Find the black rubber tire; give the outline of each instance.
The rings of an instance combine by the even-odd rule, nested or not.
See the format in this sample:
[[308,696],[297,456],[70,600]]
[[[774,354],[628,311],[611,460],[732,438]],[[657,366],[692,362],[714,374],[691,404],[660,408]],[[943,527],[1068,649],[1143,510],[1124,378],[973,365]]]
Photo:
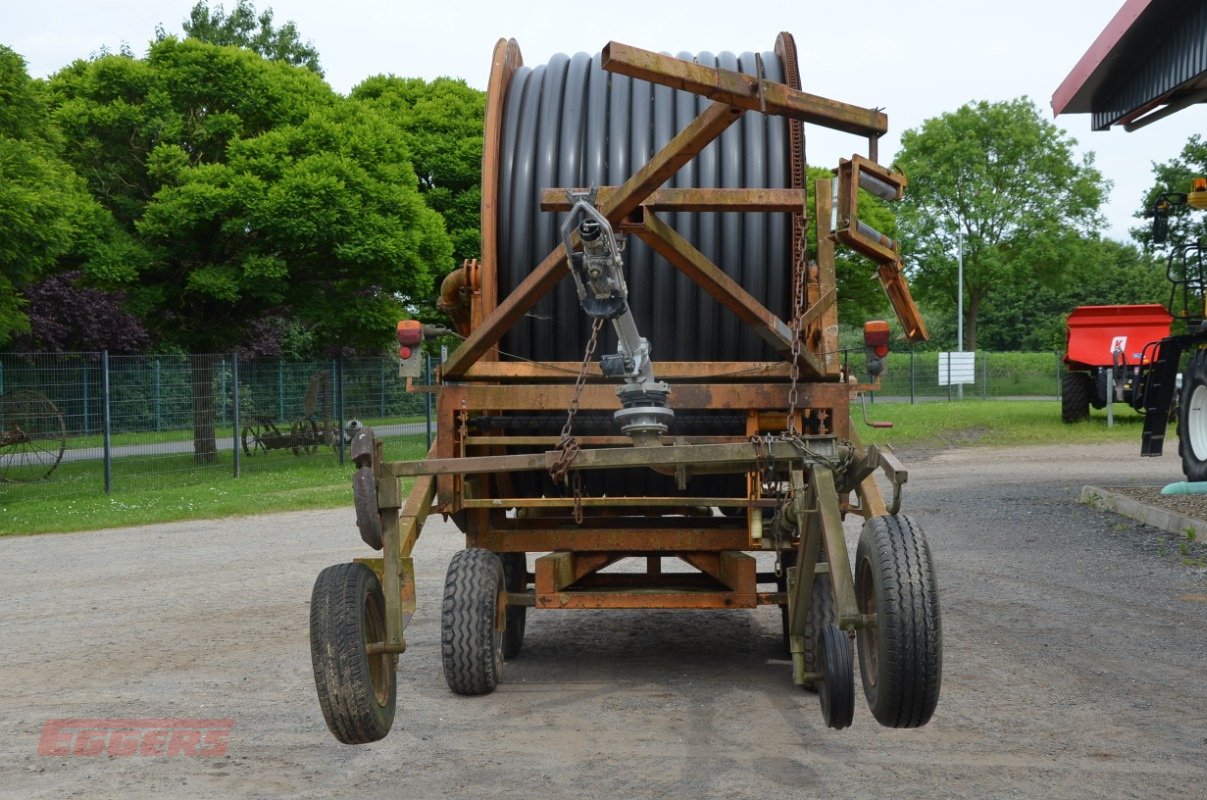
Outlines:
[[388,734],[395,716],[397,685],[396,668],[397,656],[392,654],[366,655],[366,643],[383,641],[385,637],[385,602],[378,577],[369,567],[358,563],[345,563],[326,568],[319,574],[313,589],[310,612],[310,635],[312,662],[319,703],[328,727],[338,740],[346,744],[360,744],[380,740]]
[[938,590],[931,554],[922,529],[907,515],[889,515],[872,518],[864,524],[857,549],[855,567],[856,598],[861,614],[875,614],[875,624],[862,626],[857,635],[861,676],[866,697],[874,717],[886,727],[909,728],[925,725],[934,713],[940,692],[942,663],[942,638]]
[[[807,672],[820,671],[817,658],[819,633],[825,625],[837,622],[837,615],[835,610],[831,580],[828,573],[815,575],[811,593],[810,612],[806,621],[805,636],[805,668]],[[791,653],[787,604],[781,606],[781,626],[782,646],[785,654]],[[783,566],[786,574],[787,568],[795,565],[796,555],[795,551],[787,551],[783,557]],[[786,577],[777,578],[777,587],[779,591],[786,591],[787,587]],[[808,691],[816,691],[817,687],[810,681],[802,686]],[[825,562],[827,557],[823,549],[818,555],[819,562]]]
[[355,471],[353,477],[354,503],[357,527],[364,542],[375,550],[381,550],[383,546],[383,536],[381,520],[378,508],[375,478],[371,466],[362,466]]
[[1197,350],[1192,355],[1183,376],[1183,384],[1178,413],[1179,452],[1181,456],[1183,471],[1187,480],[1192,482],[1207,481],[1207,350]]
[[825,677],[816,683],[823,717],[827,726],[834,729],[842,729],[850,726],[853,719],[854,701],[854,681],[852,647],[849,637],[836,624],[827,624],[821,628],[818,638],[818,660]]
[[[521,652],[525,632],[527,607],[508,605],[506,613],[506,620],[503,638],[503,657],[508,660],[516,658]],[[527,590],[527,559],[525,553],[508,553],[500,555],[504,574],[504,583],[508,592],[520,593]]]
[[441,647],[444,676],[449,687],[455,694],[476,695],[489,693],[497,687],[503,668],[503,636],[506,613],[503,565],[495,553],[480,548],[467,548],[455,554],[449,565],[443,594]]
[[1091,400],[1095,390],[1093,379],[1087,373],[1077,372],[1067,372],[1062,376],[1061,387],[1061,410],[1062,420],[1066,423],[1075,423],[1088,418]]

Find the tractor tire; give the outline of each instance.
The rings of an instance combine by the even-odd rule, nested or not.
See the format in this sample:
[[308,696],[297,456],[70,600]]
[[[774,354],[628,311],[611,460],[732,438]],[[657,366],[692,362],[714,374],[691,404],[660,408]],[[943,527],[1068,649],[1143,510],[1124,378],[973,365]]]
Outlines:
[[[819,640],[820,633],[827,624],[837,624],[837,615],[835,610],[831,580],[828,573],[815,575],[811,595],[810,609],[805,628],[805,671],[810,672],[820,671],[818,664]],[[781,606],[781,619],[782,645],[785,654],[791,654],[787,604]],[[795,551],[788,551],[783,558],[784,570],[795,565],[796,555]],[[777,590],[787,591],[786,571],[785,576],[777,579]],[[818,551],[818,562],[825,562],[827,558],[824,551]],[[807,691],[816,691],[817,687],[811,682],[803,686]]]
[[901,515],[887,515],[869,519],[863,526],[857,549],[855,565],[855,585],[858,608],[863,615],[875,615],[875,623],[861,627],[857,635],[860,669],[865,695],[874,717],[885,727],[910,728],[927,724],[935,709],[940,691],[942,664],[942,640],[938,591],[933,562],[923,531],[911,518]]
[[1094,381],[1088,374],[1080,372],[1067,372],[1062,376],[1061,395],[1061,404],[1062,420],[1066,423],[1075,423],[1088,418],[1091,400],[1095,393]]
[[824,721],[829,728],[838,729],[849,727],[853,719],[854,699],[854,688],[852,646],[849,638],[837,625],[830,623],[821,628],[817,641],[817,659],[824,677],[816,683]]
[[[508,660],[516,658],[521,651],[525,632],[527,606],[508,605],[506,612],[506,623],[503,636],[503,657]],[[525,553],[508,553],[500,555],[503,567],[505,588],[509,592],[521,593],[527,591],[527,559]]]
[[477,695],[489,693],[497,687],[503,667],[503,644],[506,613],[504,574],[502,563],[495,553],[480,548],[467,548],[454,555],[447,572],[443,596],[441,649],[444,675],[449,688],[456,694]]
[[1183,378],[1183,385],[1179,411],[1178,431],[1179,435],[1179,450],[1186,479],[1191,482],[1207,481],[1207,349],[1193,352]]
[[386,653],[368,656],[365,645],[385,640],[385,601],[378,577],[369,567],[358,563],[345,563],[326,568],[319,574],[313,589],[310,613],[310,634],[312,662],[319,703],[328,727],[338,740],[346,744],[360,744],[380,740],[388,734],[395,716],[397,683],[396,673],[397,655]]

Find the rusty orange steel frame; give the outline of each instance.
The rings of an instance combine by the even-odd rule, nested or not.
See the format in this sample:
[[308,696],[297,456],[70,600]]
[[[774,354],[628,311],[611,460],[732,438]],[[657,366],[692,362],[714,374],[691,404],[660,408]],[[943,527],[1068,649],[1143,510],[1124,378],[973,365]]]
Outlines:
[[[710,469],[746,475],[746,493],[739,497],[584,497],[582,524],[573,521],[574,497],[516,497],[510,469],[536,469],[541,456],[515,454],[515,448],[554,448],[558,437],[507,435],[500,431],[470,431],[470,419],[510,411],[567,409],[581,364],[500,361],[498,340],[568,273],[567,254],[560,244],[504,299],[496,296],[498,152],[502,109],[508,81],[523,62],[514,39],[497,45],[488,92],[482,203],[483,262],[468,262],[449,287],[469,301],[460,321],[465,339],[440,370],[436,394],[437,434],[427,461],[385,463],[378,444],[373,461],[384,542],[383,559],[361,559],[381,575],[386,602],[386,639],[374,652],[401,652],[405,647],[402,630],[414,609],[414,576],[409,553],[429,512],[455,516],[469,545],[501,553],[542,553],[528,577],[535,590],[509,593],[507,603],[545,608],[743,608],[791,602],[784,591],[759,591],[773,576],[758,572],[751,552],[795,549],[804,568],[795,591],[806,605],[813,573],[826,570],[816,553],[824,541],[832,563],[847,564],[840,516],[851,511],[869,517],[886,513],[886,504],[871,475],[878,455],[898,490],[906,475],[891,458],[860,446],[850,420],[851,383],[838,357],[835,242],[851,243],[857,209],[858,167],[901,187],[903,178],[860,156],[839,166],[839,215],[850,231],[831,232],[831,179],[817,180],[813,212],[818,224],[816,259],[807,266],[796,427],[818,432],[808,442],[864,468],[837,474],[823,462],[796,455],[791,476],[802,523],[784,538],[763,531],[763,511],[777,502],[761,496],[760,461],[750,437],[787,430],[793,330],[663,220],[662,211],[770,211],[791,213],[800,224],[809,218],[801,147],[791,189],[661,188],[672,175],[749,110],[787,117],[794,142],[802,142],[800,123],[810,122],[868,138],[870,155],[888,126],[885,114],[812,95],[794,87],[614,43],[603,48],[605,70],[700,94],[713,102],[621,186],[599,187],[598,208],[617,230],[639,237],[785,357],[777,362],[663,362],[655,365],[660,380],[671,382],[670,407],[676,411],[732,409],[746,414],[745,436],[665,437],[666,459],[706,459],[725,446],[742,446],[746,452]],[[881,279],[910,339],[926,335],[901,274],[894,242],[854,244],[877,263]],[[621,457],[636,451],[626,436],[586,436],[572,470],[600,464],[648,470],[648,460]],[[620,406],[613,384],[591,363],[579,408],[614,412]],[[859,626],[849,570],[834,570],[834,588],[843,627]],[[545,187],[542,209],[568,210],[567,187]],[[792,37],[782,33],[776,49],[788,61],[789,82],[797,82]],[[645,560],[644,573],[599,571],[632,556]],[[679,558],[697,571],[663,572],[666,557]],[[405,505],[399,489],[400,475],[418,475]],[[746,512],[719,516],[702,510],[714,507]],[[795,248],[805,247],[803,229],[796,227]]]

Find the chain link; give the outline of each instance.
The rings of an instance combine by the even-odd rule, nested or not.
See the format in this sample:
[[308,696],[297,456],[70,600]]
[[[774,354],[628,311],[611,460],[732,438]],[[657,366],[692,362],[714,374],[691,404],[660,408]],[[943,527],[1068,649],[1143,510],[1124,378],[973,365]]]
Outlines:
[[[567,417],[562,429],[560,439],[554,450],[559,453],[558,459],[549,469],[549,475],[555,484],[562,484],[581,447],[572,434],[574,416],[578,411],[581,393],[585,384],[588,369],[597,346],[600,333],[605,321],[601,316],[593,319],[592,330],[576,380],[573,396],[567,410]],[[576,523],[582,523],[582,499],[581,476],[576,472],[572,480],[575,500],[574,517]]]
[[788,398],[789,405],[786,428],[788,433],[794,435],[800,432],[797,428],[796,412],[798,401],[798,386],[800,370],[800,361],[803,342],[802,321],[806,278],[807,272],[805,247],[803,246],[806,225],[804,216],[797,216],[794,223],[800,228],[802,245],[798,251],[793,276],[792,340],[790,370],[791,383]]

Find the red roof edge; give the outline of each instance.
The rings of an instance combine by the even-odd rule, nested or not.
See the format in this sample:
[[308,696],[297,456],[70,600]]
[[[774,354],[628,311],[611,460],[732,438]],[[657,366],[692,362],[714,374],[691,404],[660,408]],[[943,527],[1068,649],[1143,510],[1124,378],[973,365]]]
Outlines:
[[1127,0],[1124,4],[1077,63],[1052,96],[1051,104],[1055,117],[1064,113],[1070,103],[1136,20],[1154,0]]

